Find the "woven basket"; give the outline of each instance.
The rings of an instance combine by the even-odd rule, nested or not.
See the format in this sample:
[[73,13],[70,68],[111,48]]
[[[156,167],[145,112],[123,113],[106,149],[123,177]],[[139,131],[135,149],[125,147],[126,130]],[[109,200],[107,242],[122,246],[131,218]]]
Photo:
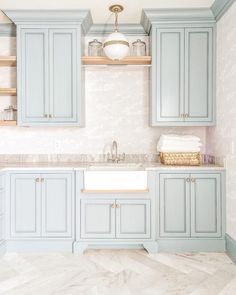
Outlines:
[[160,160],[162,164],[167,165],[172,165],[191,166],[199,166],[200,164],[200,153],[194,152],[188,153],[160,153]]

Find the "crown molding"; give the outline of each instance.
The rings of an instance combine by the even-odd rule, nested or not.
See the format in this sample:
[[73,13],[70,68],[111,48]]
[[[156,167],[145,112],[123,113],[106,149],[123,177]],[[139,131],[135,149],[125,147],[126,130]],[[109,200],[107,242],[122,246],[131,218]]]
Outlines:
[[[101,36],[107,35],[113,32],[114,30],[114,25],[112,24],[93,24],[90,29],[88,33],[88,35]],[[126,35],[147,35],[142,25],[140,24],[120,24],[119,27],[120,32],[121,32]]]
[[152,24],[175,23],[195,23],[210,22],[214,23],[215,22],[215,18],[213,13],[211,9],[209,8],[200,8],[188,9],[184,8],[186,9],[142,9],[141,23],[144,28],[144,29],[149,35],[151,28]]
[[10,23],[0,23],[0,36],[9,37],[15,37],[16,35],[16,26],[14,24]]
[[46,23],[55,23],[59,22],[61,23],[70,24],[81,25],[85,33],[87,33],[89,29],[92,24],[92,19],[91,14],[89,10],[4,10],[3,12],[17,25],[31,23],[37,24]]
[[211,7],[211,9],[217,21],[222,17],[235,1],[236,0],[215,0],[215,1]]

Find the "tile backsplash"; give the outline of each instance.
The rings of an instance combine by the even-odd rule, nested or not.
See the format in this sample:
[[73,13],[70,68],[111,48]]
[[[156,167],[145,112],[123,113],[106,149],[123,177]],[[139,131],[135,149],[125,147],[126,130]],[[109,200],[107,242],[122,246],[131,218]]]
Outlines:
[[[200,137],[204,146],[202,152],[205,152],[206,128],[202,127],[149,127],[149,68],[140,66],[136,67],[122,66],[109,66],[105,67],[89,67],[85,68],[85,90],[86,112],[86,128],[68,127],[49,127],[45,128],[41,127],[22,128],[18,127],[1,127],[0,140],[0,154],[103,154],[114,139],[118,141],[119,153],[134,154],[156,154],[156,142],[162,133],[194,134]],[[0,55],[9,55],[15,53],[15,38],[0,37]],[[0,86],[15,86],[15,71],[0,68]],[[7,107],[11,104],[15,105],[15,98],[9,97],[1,97],[0,109]],[[132,36],[133,41],[139,37]]]

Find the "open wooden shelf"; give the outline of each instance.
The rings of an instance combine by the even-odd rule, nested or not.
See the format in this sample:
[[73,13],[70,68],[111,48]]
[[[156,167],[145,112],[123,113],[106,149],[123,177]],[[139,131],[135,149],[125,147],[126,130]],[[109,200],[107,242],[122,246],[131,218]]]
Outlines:
[[10,96],[8,95],[12,96],[16,96],[16,92],[17,94],[16,89],[17,88],[0,88],[0,95]]
[[0,67],[15,67],[16,65],[16,56],[0,56]]
[[3,120],[5,121],[1,120],[0,121],[0,126],[16,126],[17,125],[17,121],[9,120]]
[[110,59],[106,57],[99,57],[87,56],[83,56],[82,59],[82,63],[85,65],[151,65],[151,56],[137,56],[139,57],[134,56],[130,56],[124,59],[119,61],[115,61]]

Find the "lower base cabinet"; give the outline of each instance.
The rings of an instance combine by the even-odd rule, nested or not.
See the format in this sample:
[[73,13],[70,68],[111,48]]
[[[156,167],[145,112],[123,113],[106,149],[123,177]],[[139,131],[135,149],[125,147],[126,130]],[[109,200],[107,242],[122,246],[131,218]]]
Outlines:
[[73,173],[45,173],[41,174],[25,173],[18,173],[10,175],[10,208],[10,238],[47,238],[51,237],[66,238],[72,237],[73,213]]
[[173,174],[160,174],[160,208],[159,212],[160,216],[160,222],[159,233],[160,237],[199,238],[217,238],[222,237],[222,210],[223,206],[222,201],[221,174],[201,173],[185,174],[175,173]]
[[121,199],[105,200],[95,199],[93,200],[81,200],[81,238],[100,239],[146,239],[150,238],[150,223],[151,219],[150,206],[150,200],[119,200]]

